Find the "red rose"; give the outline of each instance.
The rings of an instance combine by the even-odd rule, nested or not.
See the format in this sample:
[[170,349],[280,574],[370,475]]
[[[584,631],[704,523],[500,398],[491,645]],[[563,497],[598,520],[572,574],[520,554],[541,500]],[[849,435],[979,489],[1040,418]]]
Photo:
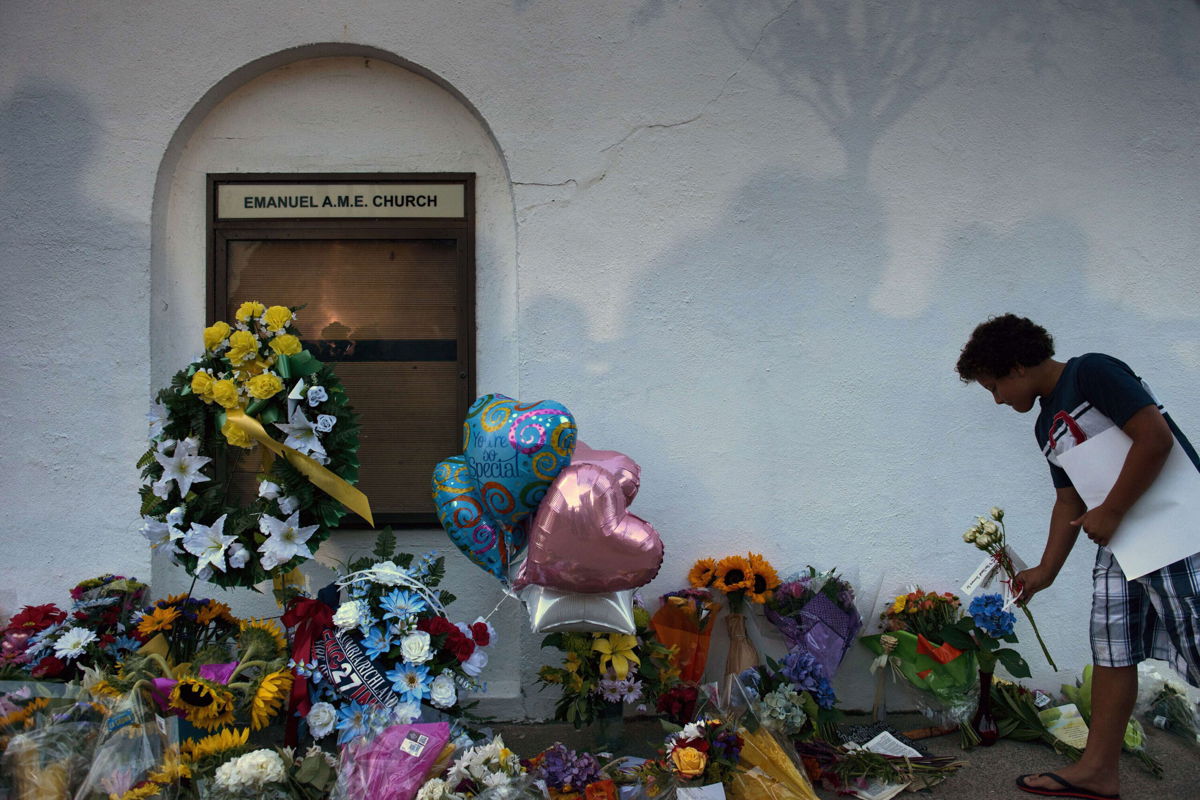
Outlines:
[[40,661],[31,671],[32,677],[39,678],[53,678],[58,677],[64,673],[67,667],[67,663],[53,656],[47,656]]
[[448,637],[443,647],[453,654],[456,659],[461,663],[469,659],[473,653],[476,645],[473,640],[466,638],[456,627],[453,632]]
[[490,641],[490,633],[487,623],[481,621],[472,624],[470,628],[474,642],[478,647],[485,647],[489,645]]
[[66,620],[66,614],[52,603],[38,606],[26,606],[17,614],[13,616],[7,630],[14,631],[20,630],[25,632],[34,633],[38,632],[57,622],[62,622]]
[[432,636],[445,635],[458,632],[457,627],[446,618],[442,616],[431,617],[419,619],[417,623],[417,629],[428,633]]

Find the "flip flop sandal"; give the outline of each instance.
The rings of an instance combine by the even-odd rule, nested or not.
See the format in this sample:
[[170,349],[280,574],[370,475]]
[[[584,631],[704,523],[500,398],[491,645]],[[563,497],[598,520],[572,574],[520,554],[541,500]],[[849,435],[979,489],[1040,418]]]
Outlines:
[[[1030,774],[1019,776],[1016,780],[1016,784],[1019,789],[1026,792],[1043,796],[1063,798],[1075,798],[1079,800],[1120,800],[1119,794],[1105,794],[1096,792],[1074,785],[1056,774],[1047,772],[1036,775]],[[1048,778],[1060,784],[1062,788],[1054,789],[1035,786],[1028,784],[1026,779],[1033,777],[1043,777]]]

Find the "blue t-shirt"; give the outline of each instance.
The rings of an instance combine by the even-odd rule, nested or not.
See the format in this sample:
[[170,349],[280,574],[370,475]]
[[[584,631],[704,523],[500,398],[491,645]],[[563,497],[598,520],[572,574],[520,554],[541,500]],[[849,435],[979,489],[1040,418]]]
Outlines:
[[1056,385],[1049,395],[1040,398],[1041,410],[1035,424],[1036,439],[1049,463],[1053,482],[1056,489],[1073,485],[1056,457],[1077,444],[1065,420],[1054,421],[1060,412],[1066,412],[1089,439],[1115,425],[1121,428],[1136,413],[1148,405],[1155,405],[1163,415],[1178,442],[1200,471],[1200,459],[1190,443],[1154,396],[1148,385],[1123,362],[1106,354],[1093,353],[1069,359]]

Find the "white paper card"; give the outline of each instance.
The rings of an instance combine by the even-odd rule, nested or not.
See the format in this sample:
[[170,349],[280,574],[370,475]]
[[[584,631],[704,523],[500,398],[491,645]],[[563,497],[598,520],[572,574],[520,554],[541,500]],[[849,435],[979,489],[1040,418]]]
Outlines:
[[960,592],[963,596],[969,596],[979,589],[987,587],[993,579],[999,566],[993,557],[987,556],[962,586]]
[[693,787],[679,786],[676,791],[678,800],[727,800],[722,782],[708,785]]
[[[1200,473],[1176,441],[1160,475],[1128,512],[1108,545],[1128,580],[1135,579],[1200,551],[1200,538],[1197,534],[1195,522],[1200,516]],[[1133,440],[1115,425],[1059,455],[1058,460],[1089,510],[1103,503],[1121,471]]]

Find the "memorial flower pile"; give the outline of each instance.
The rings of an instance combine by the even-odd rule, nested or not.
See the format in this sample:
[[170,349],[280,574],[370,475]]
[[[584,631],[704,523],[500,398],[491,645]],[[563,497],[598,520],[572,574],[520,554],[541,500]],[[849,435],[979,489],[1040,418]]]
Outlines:
[[139,581],[109,574],[83,581],[71,590],[72,603],[68,613],[51,604],[25,608],[15,616],[4,630],[0,648],[0,667],[13,678],[31,677],[41,679],[68,680],[80,677],[88,669],[112,669],[126,656],[143,645],[134,625],[136,610],[144,601],[148,587]]
[[506,747],[501,736],[497,735],[490,742],[468,748],[461,753],[444,776],[426,781],[416,795],[417,800],[464,800],[482,794],[487,791],[520,785],[527,772],[517,755]]

